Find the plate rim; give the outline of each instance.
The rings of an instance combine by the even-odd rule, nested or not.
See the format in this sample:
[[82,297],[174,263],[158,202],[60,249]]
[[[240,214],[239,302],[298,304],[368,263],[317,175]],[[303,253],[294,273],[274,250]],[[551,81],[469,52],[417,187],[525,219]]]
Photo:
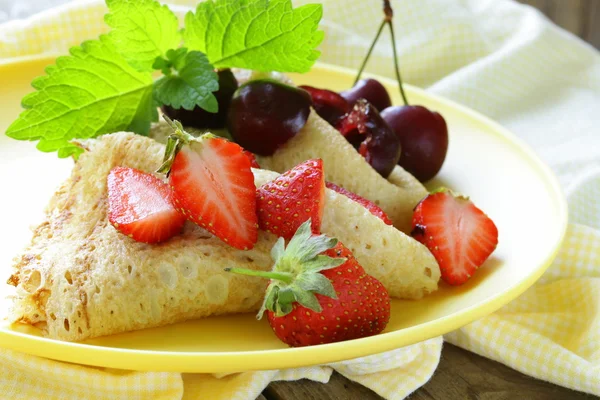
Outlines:
[[[452,331],[494,312],[520,295],[537,281],[555,259],[566,234],[568,223],[568,207],[565,195],[555,175],[551,170],[524,141],[493,120],[478,112],[444,97],[430,93],[420,88],[405,83],[405,90],[455,109],[458,113],[489,127],[488,133],[501,138],[526,156],[529,164],[544,178],[544,182],[552,194],[558,210],[557,219],[561,222],[552,248],[541,263],[527,277],[480,303],[431,321],[399,330],[356,340],[307,347],[264,350],[221,352],[185,352],[127,349],[61,341],[32,335],[0,327],[0,347],[57,360],[85,365],[143,371],[156,371],[147,367],[160,358],[163,372],[179,372],[214,373],[238,371],[235,365],[243,365],[242,371],[264,370],[301,367],[343,361],[374,354],[370,349],[376,347],[379,353],[421,342]],[[56,58],[56,54],[37,55],[0,63],[0,69],[14,67],[20,64],[51,62]],[[352,76],[356,71],[340,66],[317,62],[313,68],[344,75]],[[365,72],[364,76],[374,77],[391,86],[398,86],[393,79]],[[111,364],[112,356],[119,356],[119,365]]]

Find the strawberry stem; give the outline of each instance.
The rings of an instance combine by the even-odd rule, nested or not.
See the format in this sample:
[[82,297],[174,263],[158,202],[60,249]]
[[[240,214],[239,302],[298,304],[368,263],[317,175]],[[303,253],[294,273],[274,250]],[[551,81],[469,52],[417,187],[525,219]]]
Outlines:
[[156,173],[163,173],[168,176],[170,172],[172,164],[176,156],[183,146],[193,141],[201,142],[201,140],[218,138],[217,136],[211,133],[205,133],[197,138],[186,132],[184,128],[180,122],[176,120],[175,121],[171,120],[168,116],[163,114],[164,120],[170,125],[174,132],[167,138],[167,141],[162,165],[157,169]]
[[287,284],[291,284],[294,278],[291,274],[283,272],[269,271],[260,271],[252,270],[241,268],[225,268],[224,270],[227,272],[231,272],[243,275],[259,277],[275,280],[278,280]]

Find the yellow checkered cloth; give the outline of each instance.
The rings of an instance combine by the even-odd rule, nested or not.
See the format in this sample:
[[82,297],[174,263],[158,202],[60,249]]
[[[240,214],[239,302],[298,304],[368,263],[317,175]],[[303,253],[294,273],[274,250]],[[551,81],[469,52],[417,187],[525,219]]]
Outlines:
[[[487,1],[393,0],[403,75],[407,81],[463,103],[496,119],[530,143],[557,174],[568,195],[572,223],[557,259],[540,281],[519,298],[497,312],[445,336],[445,340],[508,365],[524,373],[574,389],[600,395],[600,201],[600,119],[600,57],[595,50],[548,22],[536,11],[508,0]],[[401,400],[429,380],[438,364],[443,338],[435,338],[422,343],[382,354],[327,366],[225,375],[134,372],[81,366],[53,361],[0,349],[0,383],[2,399],[169,399],[254,400],[271,381],[307,378],[326,383],[333,370],[372,389],[386,399]],[[7,62],[17,58],[44,53],[64,53],[67,48],[106,30],[102,18],[106,10],[101,0],[86,0],[49,10],[23,21],[14,21],[0,25],[0,61]],[[366,51],[380,19],[380,1],[322,0],[325,10],[323,28],[326,32],[322,61],[355,68]],[[368,71],[393,77],[389,39],[385,35],[373,54]],[[182,15],[195,2],[180,0],[176,9]],[[300,4],[315,0],[303,0],[294,2]],[[531,227],[533,241],[536,227]]]

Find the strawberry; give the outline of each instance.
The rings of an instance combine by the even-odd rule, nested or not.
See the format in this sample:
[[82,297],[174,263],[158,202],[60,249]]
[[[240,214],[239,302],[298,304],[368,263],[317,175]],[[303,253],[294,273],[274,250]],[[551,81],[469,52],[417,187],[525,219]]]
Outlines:
[[258,319],[266,312],[269,323],[280,340],[293,347],[313,345],[336,342],[360,338],[378,334],[384,330],[390,318],[390,300],[387,290],[379,281],[365,272],[349,250],[335,239],[321,235],[315,236],[311,235],[310,221],[306,221],[299,229],[285,248],[283,237],[275,244],[272,252],[275,262],[271,272],[246,270],[234,268],[226,270],[249,275],[271,278]]
[[156,177],[136,169],[124,167],[115,167],[110,172],[107,178],[108,202],[108,218],[110,222],[117,230],[139,242],[150,243],[155,243],[167,240],[181,231],[186,218],[172,206],[172,193],[167,184]]
[[443,189],[429,195],[418,204],[414,211],[412,223],[412,236],[417,240],[427,246],[436,259],[440,267],[442,279],[452,285],[460,285],[466,282],[485,261],[495,249],[498,243],[498,230],[493,221],[467,198],[462,196],[457,196],[447,190]]
[[252,248],[257,240],[258,231],[256,209],[256,190],[250,160],[239,145],[208,133],[196,138],[186,133],[178,122],[174,122],[175,133],[168,139],[165,162],[158,171],[168,173],[170,185],[173,191],[175,205],[186,217],[233,247],[244,250]]
[[312,219],[312,228],[314,233],[320,233],[320,228],[323,211],[325,190],[325,185],[323,171],[323,163],[321,159],[312,159],[304,162],[279,176],[274,180],[263,185],[257,191],[257,205],[259,225],[261,229],[268,231],[288,240],[292,237],[301,224],[309,219]]
[[376,216],[381,219],[384,223],[388,225],[392,225],[392,222],[387,215],[381,208],[371,201],[335,184],[330,182],[326,182],[326,187],[338,193],[343,195],[360,204],[366,208],[370,213]]
[[252,152],[245,150],[244,149],[244,154],[247,156],[251,163],[251,167],[254,168],[260,169],[260,166],[257,161],[255,156]]

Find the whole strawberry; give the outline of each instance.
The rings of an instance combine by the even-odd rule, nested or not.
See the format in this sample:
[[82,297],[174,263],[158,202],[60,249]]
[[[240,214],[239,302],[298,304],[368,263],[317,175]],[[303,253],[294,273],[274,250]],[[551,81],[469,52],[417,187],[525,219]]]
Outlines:
[[466,197],[456,195],[444,188],[430,194],[417,205],[413,214],[412,227],[412,236],[427,247],[435,257],[439,265],[442,279],[452,285],[460,285],[466,282],[494,251],[498,243],[498,229],[492,220]]
[[390,301],[388,292],[379,281],[366,273],[353,256],[350,251],[335,239],[321,235],[315,236],[311,235],[310,221],[306,221],[298,230],[286,248],[282,237],[273,248],[272,253],[275,263],[272,272],[252,271],[233,268],[229,271],[270,278],[263,305],[258,315],[259,320],[265,311],[269,322],[277,337],[285,343],[294,347],[322,344],[355,339],[374,335],[384,331],[390,317]]

